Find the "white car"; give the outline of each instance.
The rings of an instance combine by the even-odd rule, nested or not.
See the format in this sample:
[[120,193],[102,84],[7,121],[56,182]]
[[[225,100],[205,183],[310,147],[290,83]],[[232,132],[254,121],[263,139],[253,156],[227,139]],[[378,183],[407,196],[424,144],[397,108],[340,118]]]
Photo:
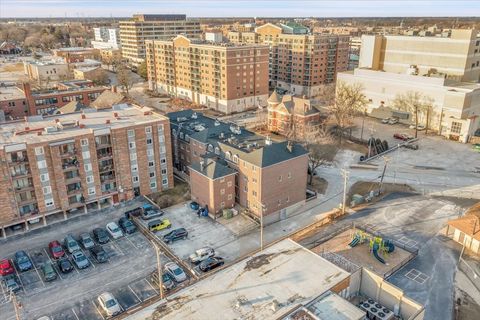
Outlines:
[[119,314],[122,312],[122,308],[115,297],[110,293],[109,292],[105,292],[100,295],[99,295],[97,299],[100,306],[106,313],[108,317],[114,316]]
[[187,277],[184,271],[174,262],[169,262],[165,264],[164,269],[171,277],[173,279],[178,283],[185,281]]
[[106,225],[106,228],[109,234],[115,239],[117,239],[124,236],[123,232],[115,222],[111,222]]
[[192,254],[189,257],[190,262],[193,264],[198,264],[204,260],[215,255],[215,252],[213,248],[208,247],[204,247],[197,250]]
[[390,118],[388,122],[388,124],[393,125],[393,124],[397,124],[399,122],[398,119],[394,118]]

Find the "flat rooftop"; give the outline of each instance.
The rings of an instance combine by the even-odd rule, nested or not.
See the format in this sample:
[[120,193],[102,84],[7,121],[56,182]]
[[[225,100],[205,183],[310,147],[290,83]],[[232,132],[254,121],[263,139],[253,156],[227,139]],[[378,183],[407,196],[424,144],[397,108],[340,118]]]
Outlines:
[[12,100],[21,99],[25,99],[25,95],[23,91],[13,84],[12,86],[4,86],[0,87],[0,101]]
[[285,239],[252,256],[222,270],[167,298],[167,303],[162,306],[155,305],[141,311],[128,319],[144,319],[156,310],[155,316],[161,319],[277,319],[300,304],[306,304],[350,276],[347,272],[289,239]]
[[[153,123],[162,120],[168,121],[168,119],[160,114],[152,113],[144,116],[144,112],[151,112],[152,108],[123,104],[113,106],[113,109],[100,110],[92,109],[85,111],[86,119],[82,119],[82,112],[44,117],[41,116],[29,117],[28,122],[24,121],[20,121],[5,123],[0,126],[0,150],[8,145],[21,143],[34,144],[44,142],[50,142],[71,139],[78,135],[91,133],[96,130],[111,128],[110,129],[124,128],[141,124]],[[58,127],[59,124],[65,124],[64,128],[50,133],[47,133],[44,129],[48,127]],[[114,113],[118,113],[118,118],[114,117]],[[42,131],[42,135],[38,135],[38,131]],[[106,123],[108,119],[110,123]],[[28,126],[28,131],[25,130]]]

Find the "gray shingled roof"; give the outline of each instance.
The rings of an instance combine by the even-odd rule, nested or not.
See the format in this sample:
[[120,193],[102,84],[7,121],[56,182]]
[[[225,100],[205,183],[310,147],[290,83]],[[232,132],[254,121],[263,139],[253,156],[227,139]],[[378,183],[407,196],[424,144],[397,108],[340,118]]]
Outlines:
[[204,160],[203,171],[200,164],[201,163],[193,163],[190,167],[190,169],[194,170],[206,176],[211,179],[215,179],[219,178],[236,173],[237,171],[227,166],[220,163],[220,162],[213,159],[208,158]]
[[78,112],[88,108],[90,108],[79,101],[71,101],[62,107],[58,109],[58,113],[59,112],[62,114]]

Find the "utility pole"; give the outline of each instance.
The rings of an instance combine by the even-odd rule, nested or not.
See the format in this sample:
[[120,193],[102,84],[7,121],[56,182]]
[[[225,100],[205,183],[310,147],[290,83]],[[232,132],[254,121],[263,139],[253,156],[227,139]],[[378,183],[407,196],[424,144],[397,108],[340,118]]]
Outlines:
[[20,309],[19,303],[18,303],[16,295],[13,291],[10,291],[10,297],[12,304],[13,304],[16,317],[16,320],[21,320],[20,312],[19,308]]
[[390,160],[391,159],[385,156],[383,157],[384,161],[384,166],[383,171],[381,177],[379,189],[379,193],[381,193],[383,184],[384,177],[386,170],[387,164]]
[[366,111],[367,110],[366,107],[363,111],[362,125],[361,130],[361,135],[360,140],[363,141],[364,124],[365,123]]
[[344,189],[343,194],[342,211],[342,215],[346,214],[345,213],[346,203],[347,185],[348,177],[349,173],[350,172],[345,169],[342,169],[341,173],[344,178]]
[[162,271],[160,252],[160,249],[157,244],[153,241],[151,241],[154,248],[155,248],[157,260],[157,265],[158,279],[159,291],[161,300],[162,299],[164,298],[163,282]]
[[265,205],[259,202],[261,210],[260,211],[260,251],[263,251],[263,220],[264,212],[266,209]]

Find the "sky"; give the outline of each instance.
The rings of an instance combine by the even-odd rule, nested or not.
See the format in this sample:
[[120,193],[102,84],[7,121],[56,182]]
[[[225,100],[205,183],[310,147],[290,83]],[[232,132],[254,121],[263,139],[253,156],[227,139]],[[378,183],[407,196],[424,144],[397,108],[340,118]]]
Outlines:
[[376,17],[417,16],[480,16],[480,0],[460,0],[456,1],[438,0],[434,1],[414,0],[276,0],[150,0],[6,0],[0,0],[0,18],[15,17],[126,17],[136,13],[184,13],[191,17]]

